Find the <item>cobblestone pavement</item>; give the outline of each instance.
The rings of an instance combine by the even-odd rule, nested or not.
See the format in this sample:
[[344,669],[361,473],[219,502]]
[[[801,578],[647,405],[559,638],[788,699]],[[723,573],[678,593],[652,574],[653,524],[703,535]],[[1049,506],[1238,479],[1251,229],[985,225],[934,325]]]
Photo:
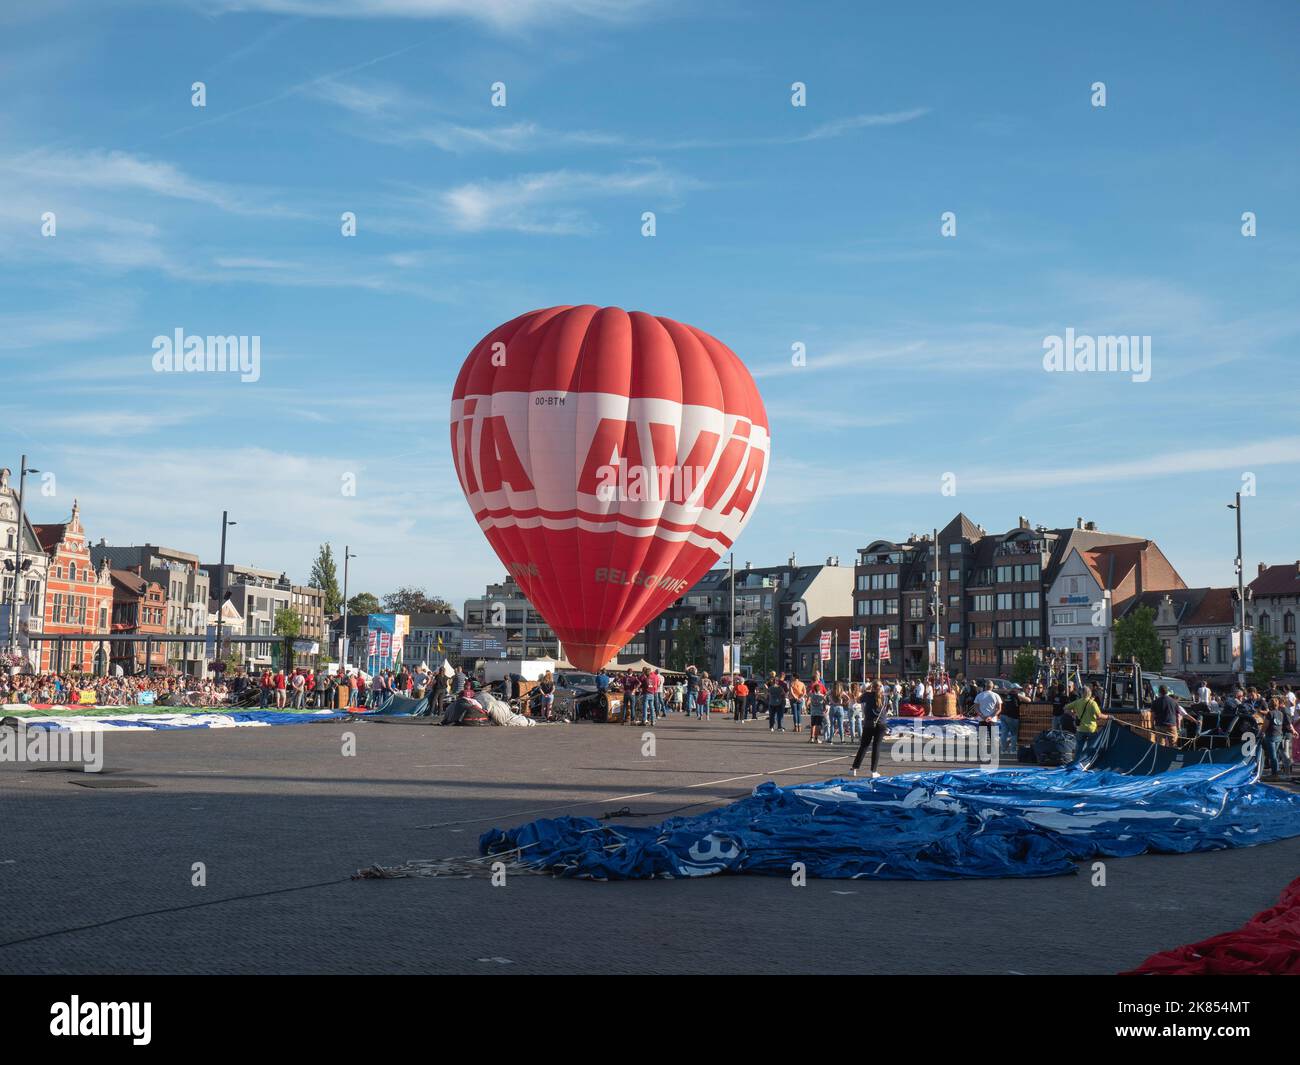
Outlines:
[[[596,815],[623,807],[652,816],[737,799],[765,778],[788,784],[846,773],[850,750],[802,743],[803,735],[769,733],[763,724],[672,719],[656,727],[657,756],[641,757],[641,728],[584,724],[530,729],[455,729],[363,721],[292,726],[107,735],[105,780],[138,781],[153,787],[84,788],[71,773],[0,764],[0,973],[774,972],[979,973],[1113,972],[1134,965],[1151,953],[1236,926],[1271,903],[1300,868],[1300,841],[1205,854],[1111,860],[1106,888],[1092,888],[1089,877],[927,883],[811,881],[802,889],[774,877],[715,877],[702,880],[596,883],[517,875],[499,889],[485,879],[350,880],[361,866],[476,854],[478,834],[553,812]],[[191,886],[197,861],[206,868],[206,887]],[[355,735],[356,756],[342,756],[344,733]]]

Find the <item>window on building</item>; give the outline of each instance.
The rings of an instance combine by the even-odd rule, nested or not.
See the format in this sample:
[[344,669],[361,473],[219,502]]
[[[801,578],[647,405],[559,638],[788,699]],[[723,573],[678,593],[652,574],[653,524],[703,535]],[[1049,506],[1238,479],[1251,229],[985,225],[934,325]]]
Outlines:
[[960,582],[961,578],[961,569],[949,569],[948,574],[948,580],[951,582]]
[[1216,640],[1216,662],[1220,664],[1226,664],[1228,660],[1228,641],[1226,637],[1218,637]]
[[974,611],[990,611],[994,609],[994,596],[991,594],[977,594],[972,597],[972,604],[971,609]]
[[1181,641],[1181,661],[1183,665],[1189,665],[1193,662],[1192,655],[1192,641],[1189,637]]
[[1173,664],[1172,646],[1170,640],[1163,640],[1164,663],[1168,666]]
[[1283,634],[1293,634],[1296,632],[1295,621],[1295,614],[1288,610],[1283,617]]
[[1269,614],[1265,612],[1260,615],[1258,626],[1261,633],[1267,634],[1271,634],[1272,630],[1271,626],[1272,622]]
[[1200,638],[1198,642],[1198,656],[1200,664],[1208,664],[1210,661],[1210,642],[1209,638]]
[[996,597],[997,610],[1008,610],[1013,609],[1013,595],[1010,593],[998,593]]

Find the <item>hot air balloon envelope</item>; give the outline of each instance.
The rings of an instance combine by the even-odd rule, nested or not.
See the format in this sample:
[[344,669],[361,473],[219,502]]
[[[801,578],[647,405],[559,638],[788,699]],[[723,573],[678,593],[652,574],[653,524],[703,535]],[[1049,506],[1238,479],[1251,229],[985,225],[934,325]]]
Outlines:
[[729,549],[752,514],[765,482],[770,449],[768,420],[755,383],[737,356],[717,339],[693,327],[651,314],[577,305],[529,312],[495,329],[473,348],[456,381],[451,404],[451,444],[457,473],[476,520],[510,573],[562,642],[566,658],[585,670],[599,669],[648,621],[681,596]]

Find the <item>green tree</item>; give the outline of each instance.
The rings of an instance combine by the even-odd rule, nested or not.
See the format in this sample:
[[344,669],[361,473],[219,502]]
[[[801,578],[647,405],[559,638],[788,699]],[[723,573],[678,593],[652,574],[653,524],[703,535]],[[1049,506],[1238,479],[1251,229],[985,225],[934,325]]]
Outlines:
[[682,672],[689,665],[700,667],[707,665],[705,658],[705,648],[703,636],[696,621],[686,617],[679,625],[675,633],[672,648],[669,653],[666,668],[675,672]]
[[775,669],[776,657],[776,636],[770,621],[764,619],[746,640],[742,650],[744,658],[755,672],[767,673]]
[[1148,606],[1141,606],[1116,622],[1114,626],[1114,640],[1115,656],[1121,660],[1137,659],[1144,671],[1159,672],[1164,666],[1164,647],[1154,625],[1155,610]]
[[396,591],[383,595],[383,610],[390,613],[408,614],[449,612],[453,609],[447,601],[437,596],[429,596],[422,587],[411,587],[403,586]]
[[1253,634],[1253,662],[1254,668],[1250,675],[1250,684],[1263,688],[1282,673],[1282,643],[1276,636],[1256,630]]
[[288,607],[276,609],[274,619],[274,633],[282,637],[284,669],[291,671],[294,667],[294,660],[293,641],[301,633],[302,619],[296,609]]
[[316,560],[313,564],[308,585],[324,591],[324,610],[327,615],[336,615],[341,611],[342,597],[339,586],[337,571],[330,543],[321,544]]
[[1039,660],[1037,655],[1031,647],[1024,647],[1016,655],[1012,664],[1012,680],[1022,685],[1027,684],[1033,680],[1038,672]]
[[354,595],[348,602],[349,613],[353,615],[365,615],[382,612],[379,600],[372,594],[367,592]]

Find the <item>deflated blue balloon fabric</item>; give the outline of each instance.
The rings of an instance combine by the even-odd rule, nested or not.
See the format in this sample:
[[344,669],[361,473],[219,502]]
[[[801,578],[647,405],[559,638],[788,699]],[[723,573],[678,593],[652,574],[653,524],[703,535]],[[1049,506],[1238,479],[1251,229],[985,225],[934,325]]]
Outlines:
[[617,825],[589,818],[542,819],[508,831],[495,829],[481,836],[480,850],[485,856],[519,849],[518,859],[561,876],[602,879],[706,876],[725,872],[789,876],[796,861],[813,877],[930,880],[976,877],[1034,877],[1075,872],[1075,861],[1146,853],[1181,853],[1252,845],[1300,835],[1300,796],[1258,783],[1254,761],[1236,765],[1198,765],[1144,777],[1070,767],[916,773],[871,780],[839,780],[783,787],[765,781],[747,798],[700,816],[671,819],[652,827]]

